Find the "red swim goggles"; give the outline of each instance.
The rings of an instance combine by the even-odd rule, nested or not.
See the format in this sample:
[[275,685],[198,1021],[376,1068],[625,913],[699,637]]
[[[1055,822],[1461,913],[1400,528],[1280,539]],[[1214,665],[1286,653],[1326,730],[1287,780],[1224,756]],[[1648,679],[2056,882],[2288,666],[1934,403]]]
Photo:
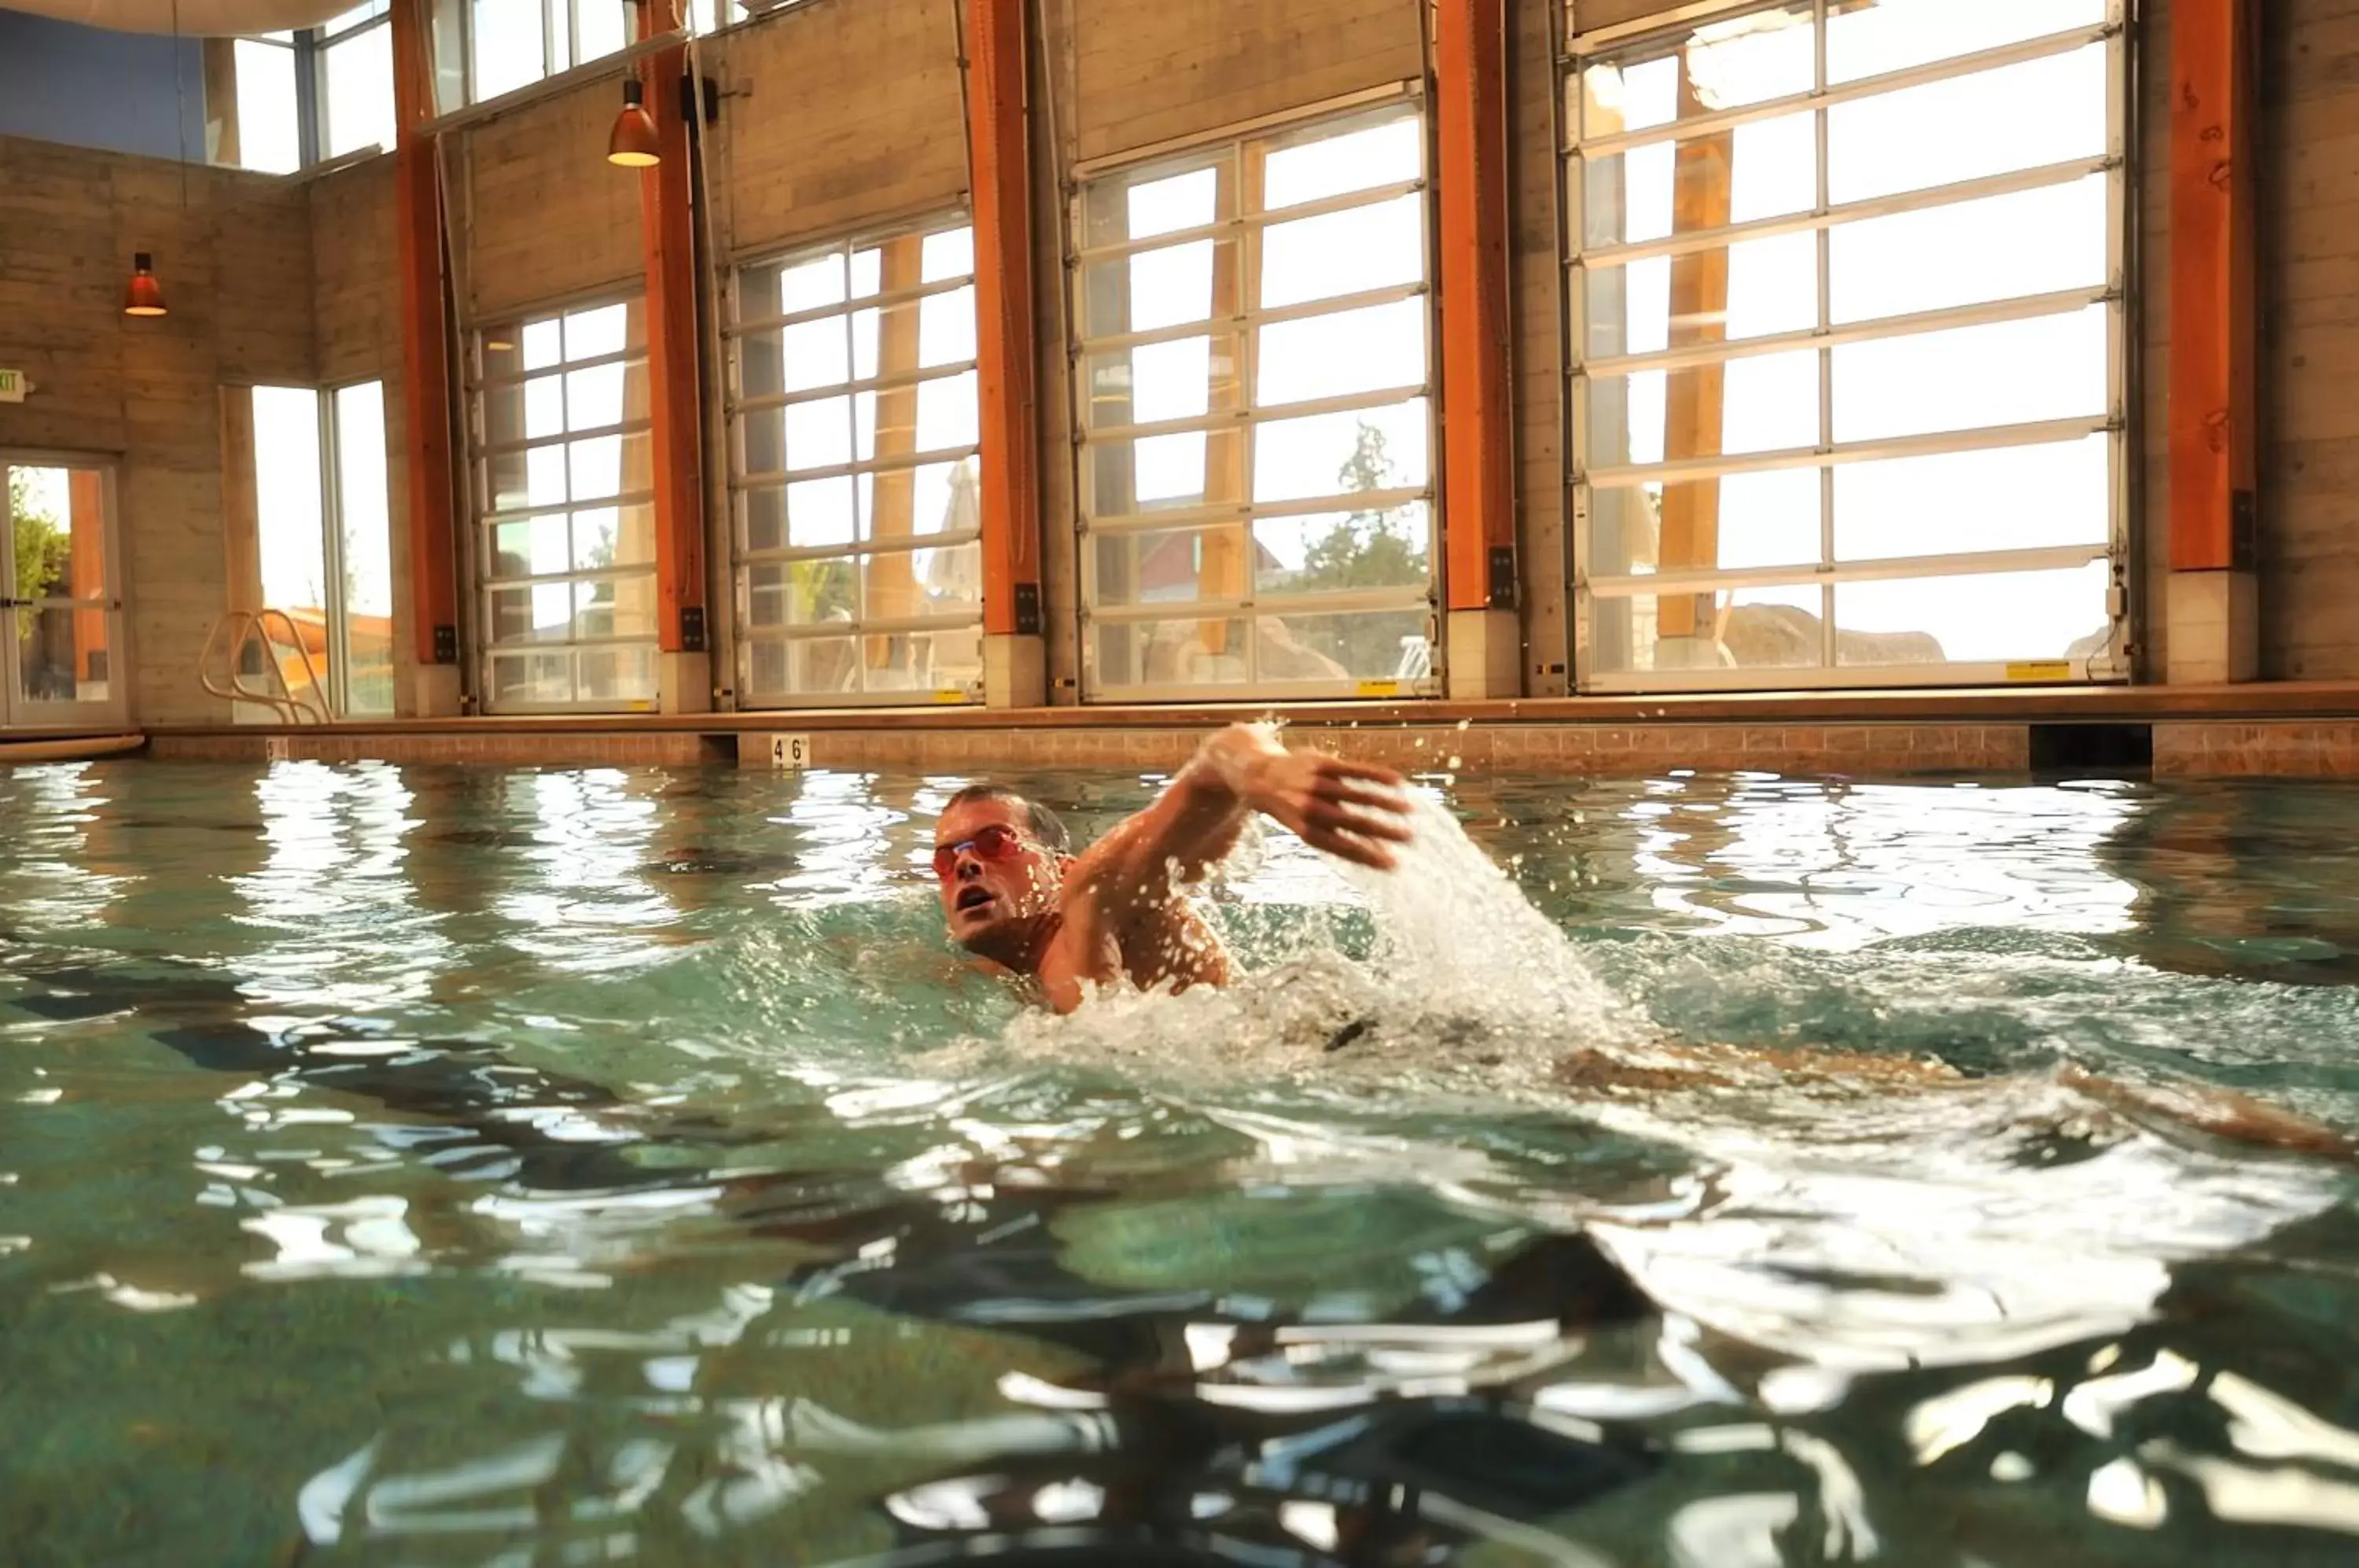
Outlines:
[[1010,859],[1026,843],[1023,837],[1016,829],[1001,824],[994,823],[981,827],[973,837],[956,844],[936,846],[932,855],[932,866],[938,879],[948,880],[954,875],[961,856],[970,849],[983,861],[995,863]]

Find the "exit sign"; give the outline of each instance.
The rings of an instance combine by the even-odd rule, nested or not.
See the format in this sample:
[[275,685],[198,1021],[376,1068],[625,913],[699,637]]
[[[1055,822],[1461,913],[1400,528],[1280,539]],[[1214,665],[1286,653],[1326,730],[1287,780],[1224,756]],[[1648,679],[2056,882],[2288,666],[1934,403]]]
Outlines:
[[26,396],[27,383],[21,371],[14,369],[0,369],[0,402],[21,403]]

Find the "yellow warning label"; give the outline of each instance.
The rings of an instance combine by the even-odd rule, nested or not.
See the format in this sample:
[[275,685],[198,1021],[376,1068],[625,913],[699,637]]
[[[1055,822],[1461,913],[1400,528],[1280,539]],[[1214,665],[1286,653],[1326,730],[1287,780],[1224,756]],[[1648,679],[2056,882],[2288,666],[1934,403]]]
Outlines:
[[936,689],[932,694],[932,701],[938,704],[954,704],[965,702],[968,699],[968,692],[962,688]]
[[1400,693],[1400,682],[1396,680],[1364,680],[1356,683],[1356,696],[1364,698],[1397,697]]
[[2009,662],[2005,669],[2008,681],[2068,681],[2072,678],[2072,667],[2069,660],[2045,660],[2039,661]]

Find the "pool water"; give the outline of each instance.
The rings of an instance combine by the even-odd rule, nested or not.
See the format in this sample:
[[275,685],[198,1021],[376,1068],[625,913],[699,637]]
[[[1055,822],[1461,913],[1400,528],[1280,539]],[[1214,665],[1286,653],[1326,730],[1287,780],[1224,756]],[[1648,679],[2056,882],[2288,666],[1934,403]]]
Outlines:
[[[2007,780],[1870,784],[1713,775],[1621,782],[1427,778],[1421,841],[1397,877],[1347,878],[1275,830],[1226,866],[1210,908],[1255,976],[1231,992],[1108,999],[1067,1020],[1032,1015],[946,946],[924,858],[951,779],[890,775],[131,763],[0,770],[0,1555],[22,1563],[1090,1563],[1307,1564],[2348,1563],[2359,1552],[2359,1178],[2337,1160],[2218,1141],[2068,1087],[2068,1067],[2151,1088],[2236,1090],[2359,1135],[2359,792],[2332,787]],[[1965,1081],[1758,1069],[1599,1087],[1557,1070],[1574,1051],[1639,1061],[1667,1046],[1946,1062]],[[1150,796],[1137,777],[1068,773],[1021,780],[1091,834]]]

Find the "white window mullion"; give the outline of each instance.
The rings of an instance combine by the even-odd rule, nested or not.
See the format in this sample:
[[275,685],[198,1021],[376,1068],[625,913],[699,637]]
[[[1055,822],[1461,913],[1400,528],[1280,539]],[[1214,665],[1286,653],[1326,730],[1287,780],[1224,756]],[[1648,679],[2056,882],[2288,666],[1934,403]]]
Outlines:
[[[1822,451],[1832,451],[1834,441],[1834,373],[1832,334],[1832,230],[1822,222],[1813,234],[1816,323],[1821,341],[1817,355],[1819,409],[1819,442]],[[1831,211],[1831,126],[1824,97],[1828,89],[1827,0],[1813,0],[1812,37],[1814,91],[1822,102],[1812,116],[1814,152],[1814,211],[1822,221]],[[1823,464],[1818,469],[1820,564],[1831,570],[1835,561],[1834,469]],[[1829,671],[1837,666],[1836,594],[1831,576],[1821,587],[1819,664]]]

